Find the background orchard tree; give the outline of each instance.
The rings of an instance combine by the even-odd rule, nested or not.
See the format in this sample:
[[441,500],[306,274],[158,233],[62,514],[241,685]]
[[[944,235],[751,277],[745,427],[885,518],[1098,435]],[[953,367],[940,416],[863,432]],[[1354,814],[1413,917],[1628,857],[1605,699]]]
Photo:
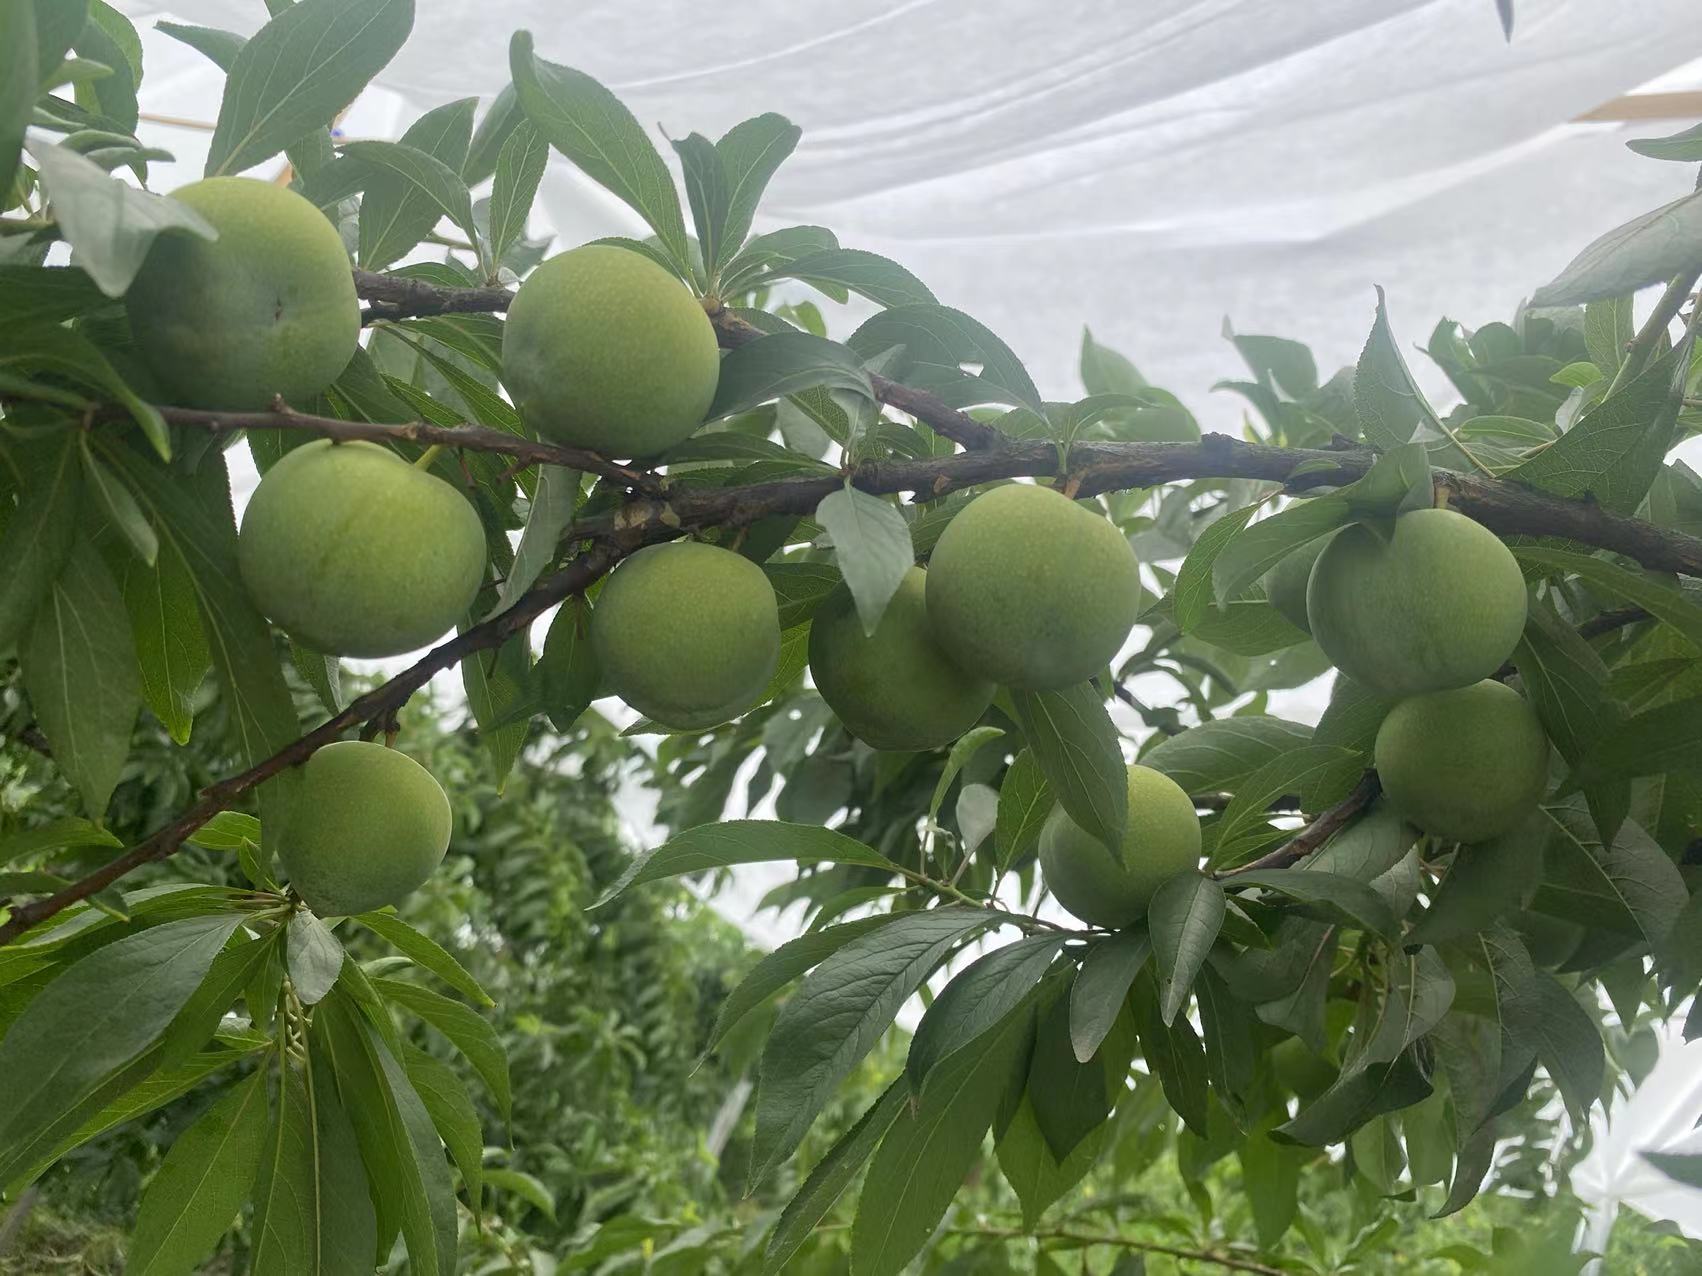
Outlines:
[[[649,135],[603,86],[512,38],[510,86],[428,112],[397,141],[334,144],[328,126],[409,35],[410,0],[300,0],[252,36],[168,26],[229,72],[205,179],[170,195],[145,189],[153,153],[136,141],[136,33],[101,1],[0,7],[0,405],[0,651],[7,663],[0,993],[0,1189],[17,1219],[34,1182],[104,1183],[129,1271],[369,1272],[585,1268],[720,1271],[1118,1270],[1180,1262],[1249,1271],[1567,1269],[1572,1218],[1563,1181],[1591,1112],[1648,1068],[1649,1024],[1693,1007],[1702,912],[1690,897],[1702,704],[1702,483],[1667,454],[1702,423],[1693,294],[1702,271],[1702,194],[1605,234],[1507,324],[1438,324],[1425,345],[1463,397],[1444,417],[1413,384],[1381,296],[1360,362],[1325,381],[1301,343],[1230,332],[1248,365],[1246,437],[1203,435],[1183,404],[1084,333],[1081,400],[1045,402],[1014,352],[901,266],[810,226],[750,235],[762,189],[799,137],[777,114],[673,142],[685,199]],[[798,865],[771,903],[805,903],[810,930],[731,978],[739,947],[671,880],[776,860]],[[552,148],[632,208],[654,232],[549,254],[524,232]],[[625,863],[611,835],[607,791],[637,768],[658,788],[668,841]],[[1484,1222],[1420,1253],[1417,1215],[1461,1212],[1491,1176],[1556,1203],[1534,1219],[1496,1201]],[[1266,695],[1340,669],[1316,729],[1266,715]],[[420,693],[436,672],[460,668],[477,755]],[[436,644],[388,682],[347,686],[339,660]],[[226,451],[245,441],[264,477],[238,529]],[[794,284],[877,311],[839,341]],[[558,952],[619,960],[633,1005]],[[458,235],[441,261],[395,267],[446,220]],[[902,1006],[944,970],[909,1041],[890,1031]],[[644,716],[617,735],[590,705],[611,692]],[[659,1168],[709,1126],[702,1173]],[[1124,684],[1156,672],[1174,685],[1173,703],[1147,703]],[[1116,696],[1150,729],[1125,740],[1105,706]],[[285,154],[289,186],[238,176]],[[1702,159],[1685,134],[1649,148],[1663,159]],[[722,818],[772,797],[778,819]],[[1631,295],[1665,285],[1639,324]]]

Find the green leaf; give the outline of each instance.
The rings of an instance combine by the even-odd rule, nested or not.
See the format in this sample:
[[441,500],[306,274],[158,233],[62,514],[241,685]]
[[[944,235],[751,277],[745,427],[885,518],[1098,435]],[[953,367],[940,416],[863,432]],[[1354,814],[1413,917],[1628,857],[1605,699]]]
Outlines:
[[[1042,400],[1028,373],[1007,345],[986,327],[963,312],[944,306],[925,303],[891,307],[866,320],[846,342],[863,359],[871,359],[899,345],[904,351],[888,374],[910,386],[934,392],[958,408],[985,403],[1003,403],[1044,412]],[[964,371],[963,364],[980,365],[976,374]]]
[[494,1027],[475,1011],[456,1001],[426,988],[399,980],[380,979],[375,986],[385,999],[409,1011],[441,1033],[470,1063],[494,1098],[505,1121],[511,1119],[512,1097],[506,1052]]
[[1127,1000],[1129,991],[1152,951],[1150,939],[1142,928],[1120,930],[1099,940],[1089,949],[1070,991],[1069,1030],[1074,1057],[1083,1064],[1092,1059],[1113,1028]]
[[1117,731],[1094,684],[1084,683],[1059,691],[1012,691],[1012,697],[1029,749],[1060,805],[1075,823],[1106,845],[1108,852],[1120,849],[1127,819],[1128,777]]
[[1544,601],[1533,601],[1528,611],[1526,625],[1513,657],[1527,697],[1541,718],[1548,737],[1568,762],[1576,766],[1586,751],[1623,717],[1604,693],[1609,671],[1598,653]]
[[1643,1152],[1643,1159],[1676,1181],[1690,1187],[1702,1187],[1702,1154],[1650,1152]]
[[947,1065],[956,1052],[972,1047],[1024,1004],[1061,949],[1065,936],[1057,931],[1029,936],[985,954],[951,979],[923,1016],[912,1039],[905,1068],[913,1090],[919,1095],[935,1069]]
[[864,1183],[852,1230],[851,1242],[859,1276],[896,1276],[929,1238],[978,1156],[996,1105],[1024,1059],[1030,1020],[1025,1016],[1012,1016],[981,1050],[963,1051],[933,1074],[913,1112],[900,1115],[881,1143]]
[[528,691],[531,670],[529,642],[524,632],[505,641],[496,651],[474,651],[463,658],[460,665],[464,689],[500,787],[505,782],[525,742],[530,717]]
[[1517,1032],[1535,1044],[1537,1055],[1557,1085],[1575,1122],[1587,1122],[1589,1110],[1601,1098],[1606,1062],[1601,1035],[1593,1019],[1568,990],[1546,972],[1535,971],[1512,1009]]
[[1437,944],[1462,939],[1486,929],[1505,914],[1521,907],[1532,885],[1532,867],[1541,862],[1542,851],[1549,832],[1548,816],[1540,813],[1510,833],[1489,842],[1459,848],[1430,905],[1408,933],[1408,943]]
[[658,880],[740,864],[794,860],[800,864],[826,862],[896,870],[896,866],[878,851],[841,833],[821,827],[777,821],[743,820],[702,825],[689,829],[635,860],[592,907],[600,908],[630,888]]
[[999,789],[994,832],[998,871],[1005,873],[1036,847],[1040,831],[1056,800],[1032,752],[1025,748],[1018,752],[1007,770]]
[[547,1187],[534,1176],[507,1168],[496,1168],[485,1171],[484,1179],[489,1187],[512,1193],[536,1208],[553,1222],[556,1214],[554,1198]]
[[1217,866],[1233,865],[1249,848],[1256,848],[1266,840],[1270,804],[1283,795],[1301,793],[1311,786],[1326,787],[1352,777],[1362,769],[1362,758],[1352,750],[1328,745],[1308,744],[1291,750],[1267,762],[1236,785],[1234,795],[1215,826],[1211,860]]
[[576,596],[564,601],[551,622],[540,657],[533,670],[542,708],[557,731],[566,732],[597,695],[600,687],[601,671],[590,637],[591,607],[582,597]]
[[1436,435],[1443,432],[1435,413],[1412,378],[1390,326],[1383,290],[1378,286],[1376,313],[1373,328],[1359,359],[1354,380],[1355,405],[1366,439],[1380,449],[1389,449],[1408,442],[1420,426],[1428,426]]
[[602,85],[582,72],[535,57],[531,33],[518,30],[510,43],[510,65],[518,100],[526,115],[544,138],[586,174],[635,210],[652,227],[682,277],[689,255],[678,196],[662,158],[626,107]]
[[500,262],[512,246],[524,238],[528,217],[548,161],[548,143],[529,122],[520,121],[503,145],[497,160],[489,210],[490,243],[489,256],[492,263]]
[[1558,307],[1627,295],[1642,287],[1690,273],[1702,264],[1702,194],[1691,194],[1635,218],[1601,236],[1580,252],[1553,281],[1537,290],[1529,301],[1533,307]]
[[895,506],[887,500],[848,486],[829,493],[817,506],[814,519],[831,536],[836,563],[852,595],[865,633],[873,635],[887,606],[915,560],[909,526]]
[[39,76],[52,68],[38,68],[35,6],[28,0],[15,0],[0,7],[0,193],[8,204],[18,168],[25,129],[31,123]]
[[893,1082],[821,1159],[784,1209],[767,1242],[762,1270],[765,1276],[777,1276],[791,1257],[810,1237],[910,1102],[910,1091],[903,1077]]
[[1098,1161],[1108,1140],[1110,1125],[1102,1124],[1090,1131],[1061,1161],[1054,1153],[1042,1132],[1031,1095],[1025,1093],[997,1143],[996,1152],[1002,1173],[1021,1203],[1024,1230],[1033,1230],[1046,1210],[1078,1184]]
[[[363,265],[374,270],[413,248],[413,243],[402,245],[422,217],[401,203],[407,195],[418,195],[426,208],[449,218],[465,233],[470,243],[482,248],[482,241],[472,217],[470,193],[454,167],[427,151],[399,142],[369,140],[346,143],[342,148],[342,153],[403,180],[407,186],[395,196],[399,208],[380,206],[389,216],[373,233],[372,258],[363,257]],[[469,128],[472,98],[452,105],[462,108]],[[372,190],[369,186],[367,200],[372,199]],[[368,204],[363,200],[363,216]],[[388,230],[399,225],[406,229]]]
[[767,113],[738,123],[714,144],[723,169],[725,198],[723,210],[714,222],[713,238],[718,247],[713,253],[705,236],[705,265],[713,277],[732,261],[748,235],[760,199],[774,173],[795,148],[802,131],[783,116]]
[[1636,824],[1627,820],[1620,828],[1611,846],[1604,848],[1590,818],[1574,807],[1545,810],[1551,827],[1543,875],[1531,906],[1538,911],[1640,938],[1653,945],[1665,938],[1686,902],[1687,893],[1682,877],[1666,852]]
[[1221,612],[1214,604],[1212,581],[1213,566],[1220,552],[1245,526],[1261,506],[1249,505],[1229,512],[1210,524],[1197,538],[1178,571],[1172,593],[1172,614],[1178,627],[1185,633],[1191,633],[1212,616]]
[[387,1220],[399,1228],[407,1246],[410,1270],[422,1276],[448,1276],[456,1270],[456,1209],[448,1165],[426,1109],[396,1059],[341,995],[329,996],[315,1015],[314,1028],[332,1059],[335,1077],[378,1199],[379,1235],[388,1234]]
[[0,1075],[7,1077],[8,1110],[0,1119],[0,1184],[10,1183],[23,1165],[31,1140],[138,1055],[159,1037],[193,993],[241,918],[230,913],[157,924],[103,946],[69,967],[30,1002],[0,1041]]
[[137,557],[145,564],[152,565],[157,559],[159,551],[158,538],[133,497],[112,472],[91,453],[85,444],[83,451],[83,460],[89,491],[94,495],[105,516],[107,523],[127,541]]
[[842,581],[838,571],[832,564],[817,562],[770,562],[762,566],[776,595],[782,631],[801,625],[810,620],[819,604]]
[[483,1174],[483,1134],[478,1114],[465,1086],[448,1066],[416,1047],[404,1043],[402,1060],[408,1080],[424,1105],[439,1136],[448,1148],[460,1172],[468,1201],[477,1215],[481,1205]]
[[1244,1186],[1253,1217],[1260,1248],[1272,1251],[1293,1222],[1297,1212],[1299,1176],[1303,1154],[1296,1149],[1276,1142],[1268,1137],[1269,1123],[1249,1133],[1238,1153]]
[[[142,52],[139,38],[130,20],[102,0],[89,0],[87,21],[73,40],[73,46],[82,57],[104,66],[108,73],[78,88],[78,103],[96,110],[123,130],[134,130],[138,123],[137,85],[142,75]],[[52,68],[38,67],[38,71],[47,72]]]
[[715,420],[745,412],[771,400],[818,387],[851,391],[872,402],[874,397],[869,377],[854,354],[838,343],[800,331],[788,331],[763,336],[729,351],[722,359],[716,395],[706,419]]
[[929,804],[928,813],[930,821],[937,818],[949,789],[967,764],[982,748],[1003,737],[1005,733],[1001,728],[985,725],[972,728],[953,743],[933,789]]
[[291,1272],[319,1273],[324,1249],[318,1206],[316,1166],[319,1158],[311,1095],[305,1082],[293,1069],[285,1065],[278,1084],[271,1128],[265,1137],[255,1195],[251,1276],[283,1276]]
[[1702,161],[1702,123],[1663,138],[1630,140],[1626,144],[1629,149],[1646,157],[1677,162],[1690,163]]
[[475,186],[493,175],[503,147],[524,118],[513,83],[503,85],[479,121],[474,133],[461,174],[469,186]]
[[697,245],[704,269],[700,278],[706,289],[714,265],[724,252],[723,234],[728,194],[726,169],[712,142],[700,134],[692,133],[683,139],[671,141],[679,159],[694,226],[697,232]]
[[[1353,508],[1345,496],[1338,494],[1299,502],[1242,530],[1229,532],[1232,538],[1222,546],[1213,541],[1210,567],[1211,597],[1220,604],[1240,595],[1286,557],[1303,546],[1349,523],[1353,517]],[[1209,614],[1205,609],[1206,597],[1195,598],[1191,588],[1189,607],[1198,609],[1201,621]]]
[[1702,697],[1693,696],[1659,705],[1653,709],[1622,719],[1598,737],[1588,740],[1588,751],[1582,759],[1577,778],[1588,781],[1608,781],[1673,771],[1696,771],[1702,764]]
[[531,499],[527,521],[510,567],[499,590],[492,616],[505,611],[527,592],[554,560],[564,531],[572,521],[580,493],[580,473],[576,471],[553,465],[541,465],[538,470],[537,486]]
[[[359,260],[365,269],[382,270],[414,248],[446,214],[466,232],[471,224],[470,197],[459,173],[467,154],[476,99],[466,97],[428,111],[405,130],[399,140],[402,150],[381,155],[345,147],[345,154],[372,168],[359,209]],[[478,237],[469,232],[469,242],[478,243]]]
[[1332,919],[1338,918],[1378,934],[1392,935],[1399,924],[1387,904],[1369,885],[1339,874],[1308,869],[1259,869],[1236,873],[1226,880],[1231,889],[1250,886],[1272,890],[1306,904],[1313,905]]
[[[192,577],[205,633],[225,698],[227,717],[240,757],[250,765],[259,763],[294,740],[301,732],[294,702],[280,671],[268,628],[242,586],[236,555],[236,535],[224,458],[216,454],[202,458],[193,476],[187,478],[168,472],[124,450],[114,449],[106,455],[126,477],[162,538],[162,555],[168,545],[181,556]],[[289,772],[259,786],[260,815],[269,845],[287,821],[288,804],[300,777]]]
[[55,324],[100,310],[112,304],[86,272],[77,267],[0,264],[0,330]]
[[1566,497],[1588,496],[1610,511],[1622,514],[1633,514],[1646,495],[1674,441],[1694,333],[1690,328],[1683,340],[1649,365],[1637,377],[1595,405],[1555,441],[1502,477]]
[[754,287],[764,287],[788,278],[831,289],[845,289],[866,297],[884,307],[937,304],[934,296],[923,282],[902,266],[877,254],[861,250],[833,248],[799,257],[774,268],[752,281]]
[[25,634],[42,601],[62,571],[78,533],[83,471],[78,463],[75,433],[69,430],[60,437],[22,451],[23,475],[18,503],[0,531],[0,561],[8,566],[0,576],[0,649],[9,649]]
[[211,655],[198,612],[193,581],[179,551],[167,541],[151,567],[136,560],[126,564],[122,582],[123,603],[128,612],[144,702],[179,745],[188,742],[192,727],[195,697],[211,667]]
[[890,1026],[899,1008],[956,945],[973,933],[998,922],[1000,915],[984,909],[953,906],[904,915],[879,931],[859,936],[818,966],[781,1008],[762,1054],[749,1182],[760,1182],[794,1151],[837,1086]]
[[1153,896],[1148,908],[1148,934],[1159,977],[1160,1016],[1168,1027],[1187,1002],[1195,980],[1220,932],[1227,909],[1224,889],[1214,880],[1196,873],[1180,873],[1162,884]]
[[344,952],[337,938],[321,920],[308,911],[298,911],[289,918],[287,941],[287,967],[292,984],[304,1005],[315,1005],[327,994],[336,982],[344,960]]
[[1681,592],[1645,573],[1622,566],[1606,559],[1568,550],[1531,545],[1510,546],[1520,562],[1578,576],[1593,587],[1641,607],[1680,632],[1693,643],[1702,646],[1702,608]]
[[330,124],[399,50],[413,28],[414,0],[302,0],[285,8],[245,43],[231,64],[206,164],[206,175],[235,174],[259,164],[319,128]]
[[1096,341],[1088,328],[1084,325],[1079,360],[1079,372],[1084,387],[1089,395],[1112,394],[1136,394],[1146,389],[1148,384],[1129,359]]
[[266,1133],[265,1073],[258,1070],[229,1091],[171,1144],[161,1165],[143,1195],[126,1255],[126,1270],[137,1276],[176,1276],[197,1270],[235,1219],[259,1170]]
[[1142,1053],[1149,1071],[1157,1076],[1169,1104],[1191,1130],[1203,1139],[1208,1136],[1209,1073],[1201,1041],[1186,1017],[1180,1017],[1167,1026],[1160,1017],[1155,975],[1145,971],[1137,981],[1130,1001]]
[[236,57],[247,41],[246,37],[225,30],[161,20],[155,23],[156,30],[195,49],[211,60],[222,70],[228,71],[234,63]]
[[97,818],[104,812],[129,754],[131,732],[141,705],[135,656],[122,597],[99,553],[86,542],[77,546],[47,593],[22,644],[21,659],[24,686],[57,765],[80,793],[87,811]]
[[34,856],[65,849],[78,849],[86,847],[120,847],[123,843],[108,830],[80,817],[64,817],[45,825],[10,835],[0,840],[0,865],[27,856]]
[[258,844],[261,835],[259,821],[252,816],[236,811],[223,811],[217,813],[186,839],[193,844],[214,851],[240,851],[245,844]]
[[1191,794],[1237,790],[1246,779],[1276,759],[1310,743],[1314,731],[1307,725],[1263,715],[1246,715],[1212,720],[1163,740],[1141,757],[1141,764],[1164,773]]
[[857,919],[806,933],[782,944],[762,957],[723,1002],[705,1050],[711,1053],[745,1017],[764,1003],[778,991],[866,932],[886,926],[906,914],[886,913]]
[[490,1008],[496,1004],[480,985],[452,955],[433,940],[392,913],[372,912],[358,915],[355,920],[379,936],[407,957],[416,965],[427,970],[481,1006]]
[[127,409],[162,459],[170,456],[170,438],[158,409],[142,401],[97,347],[79,333],[62,327],[39,327],[13,333],[0,347],[0,364],[17,363],[63,375],[101,390]]

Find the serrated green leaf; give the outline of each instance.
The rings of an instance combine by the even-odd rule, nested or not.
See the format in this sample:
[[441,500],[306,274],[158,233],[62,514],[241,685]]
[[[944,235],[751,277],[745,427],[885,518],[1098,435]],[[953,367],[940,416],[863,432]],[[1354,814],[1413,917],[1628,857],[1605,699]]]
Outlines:
[[836,564],[852,595],[864,633],[873,635],[889,603],[916,560],[908,524],[892,503],[848,485],[829,493],[816,507],[814,518],[832,539]]
[[[935,304],[921,303],[887,308],[863,323],[846,342],[861,357],[869,360],[897,346],[904,351],[888,374],[909,385],[938,394],[957,408],[986,403],[1004,403],[1044,413],[1043,402],[1027,371],[1006,344],[982,324],[961,311]],[[978,373],[964,371],[963,364],[979,365]]]
[[1064,934],[1054,932],[1029,936],[985,954],[952,978],[923,1015],[911,1043],[905,1068],[913,1091],[920,1095],[935,1069],[947,1066],[956,1052],[973,1047],[1024,1004],[1063,946]]
[[1029,749],[1059,804],[1073,821],[1111,850],[1120,849],[1128,813],[1128,771],[1121,752],[1119,735],[1094,684],[1084,683],[1059,691],[1012,691],[1012,696]]
[[515,128],[499,152],[490,202],[489,219],[490,235],[489,258],[494,263],[501,262],[511,247],[524,238],[528,216],[537,193],[548,159],[548,143],[528,121],[522,121]]
[[456,958],[430,938],[393,914],[386,912],[373,912],[358,915],[355,920],[375,933],[417,965],[433,974],[484,1008],[494,1006],[494,1001]]
[[1214,880],[1196,873],[1181,873],[1162,884],[1154,894],[1148,908],[1148,934],[1158,971],[1161,1020],[1168,1026],[1188,1000],[1194,982],[1221,929],[1227,909],[1223,888]]
[[417,985],[394,979],[375,980],[376,991],[389,1001],[417,1016],[439,1032],[465,1056],[492,1095],[505,1121],[510,1119],[512,1102],[507,1056],[500,1038],[490,1023],[475,1011],[452,999]]
[[[428,111],[405,130],[399,140],[403,152],[376,152],[345,148],[345,153],[373,170],[366,182],[359,213],[359,259],[364,269],[382,270],[410,251],[447,215],[466,232],[470,224],[470,197],[459,173],[467,155],[476,99],[463,98]],[[469,242],[478,243],[477,235],[470,235]]]
[[1606,233],[1582,250],[1553,281],[1538,289],[1531,297],[1532,306],[1556,307],[1627,295],[1642,287],[1694,271],[1702,262],[1702,194],[1691,194],[1636,218]]

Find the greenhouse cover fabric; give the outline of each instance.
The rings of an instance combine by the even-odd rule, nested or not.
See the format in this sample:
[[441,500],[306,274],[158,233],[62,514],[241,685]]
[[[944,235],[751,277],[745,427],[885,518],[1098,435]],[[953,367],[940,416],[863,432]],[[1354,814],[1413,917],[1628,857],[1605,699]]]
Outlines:
[[[1695,0],[1517,0],[1514,39],[1505,41],[1491,0],[781,0],[710,6],[698,0],[419,0],[414,36],[345,122],[345,133],[394,137],[420,110],[463,95],[489,96],[506,81],[509,34],[529,28],[542,55],[592,73],[616,91],[672,157],[661,134],[718,133],[756,112],[779,110],[804,128],[803,142],[773,183],[757,229],[802,223],[831,225],[845,244],[887,254],[1007,339],[1049,396],[1076,395],[1075,356],[1083,323],[1215,424],[1233,429],[1241,407],[1208,387],[1242,369],[1218,334],[1225,315],[1243,332],[1272,332],[1312,342],[1325,372],[1353,359],[1370,325],[1374,283],[1386,286],[1398,337],[1419,343],[1443,313],[1471,326],[1501,318],[1598,232],[1688,190],[1690,170],[1628,153],[1623,140],[1679,127],[1568,124],[1583,111],[1702,58],[1702,20]],[[197,53],[149,32],[144,110],[210,117],[221,75]],[[557,159],[536,212],[565,243],[634,227],[629,212]],[[261,0],[176,0],[168,6],[120,3],[139,24],[162,15],[247,32],[265,20]],[[204,139],[174,130],[167,141],[195,176]]]

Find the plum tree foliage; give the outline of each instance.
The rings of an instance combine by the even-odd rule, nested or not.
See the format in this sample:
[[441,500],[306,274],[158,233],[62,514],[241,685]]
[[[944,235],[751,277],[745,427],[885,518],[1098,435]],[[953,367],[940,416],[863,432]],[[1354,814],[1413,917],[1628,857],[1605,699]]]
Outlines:
[[[134,31],[100,0],[0,5],[0,164],[0,655],[17,695],[6,750],[41,753],[81,813],[0,810],[0,1195],[12,1201],[61,1157],[188,1094],[206,1101],[144,1189],[127,1261],[147,1273],[192,1272],[235,1226],[254,1272],[451,1270],[489,1252],[487,1129],[460,1073],[403,1036],[403,1024],[440,1031],[507,1117],[508,1076],[473,975],[389,910],[431,897],[459,794],[391,744],[433,674],[456,668],[495,783],[545,738],[553,763],[608,749],[657,785],[667,840],[633,861],[576,925],[594,929],[662,881],[770,861],[797,865],[769,903],[804,905],[811,929],[754,966],[700,1045],[756,1062],[750,1114],[728,1108],[724,1166],[778,1208],[658,1235],[614,1210],[574,1249],[574,1268],[639,1257],[655,1270],[816,1271],[986,1270],[1151,1252],[1258,1272],[1345,1270],[1376,1243],[1324,1244],[1295,1186],[1303,1170],[1450,1215],[1542,1153],[1524,1121],[1558,1094],[1575,1128],[1617,1094],[1646,1021],[1694,1012],[1702,913],[1691,894],[1702,824],[1702,481],[1669,453],[1702,424],[1696,333],[1702,193],[1602,237],[1507,323],[1439,323],[1424,345],[1463,397],[1443,416],[1412,383],[1381,294],[1358,365],[1324,381],[1300,342],[1229,332],[1249,368],[1246,439],[1211,434],[1123,357],[1085,336],[1079,402],[1045,402],[1014,351],[900,265],[811,226],[752,232],[763,189],[800,134],[778,114],[673,142],[685,199],[649,134],[601,84],[512,38],[509,86],[431,111],[395,141],[335,142],[328,126],[408,37],[412,0],[299,0],[251,36],[166,25],[229,73],[203,182],[156,194],[136,128]],[[141,723],[183,746],[213,686],[238,770],[199,778],[123,847],[112,808]],[[625,203],[653,233],[547,252],[526,217],[552,151]],[[1101,1231],[1044,1224],[1098,1164],[1174,1163],[1203,1219],[1179,1240],[1120,1196],[1090,1204]],[[1008,1227],[960,1204],[989,1139],[1016,1213]],[[1269,715],[1268,694],[1340,670],[1316,728]],[[444,640],[351,701],[338,657],[399,654]],[[226,454],[242,438],[263,477],[238,526]],[[196,881],[184,845],[229,853],[244,885]],[[841,341],[803,290],[875,309]],[[1214,1213],[1208,1182],[1233,1158],[1246,1212]],[[881,1069],[881,1094],[839,1123],[820,1120]],[[643,718],[618,736],[590,705],[612,694]],[[933,993],[909,1042],[890,1029],[925,984]],[[446,217],[462,238],[432,261],[420,247]],[[241,177],[285,155],[287,185]],[[1666,285],[1640,325],[1632,295]],[[1682,134],[1656,150],[1698,159]]]

